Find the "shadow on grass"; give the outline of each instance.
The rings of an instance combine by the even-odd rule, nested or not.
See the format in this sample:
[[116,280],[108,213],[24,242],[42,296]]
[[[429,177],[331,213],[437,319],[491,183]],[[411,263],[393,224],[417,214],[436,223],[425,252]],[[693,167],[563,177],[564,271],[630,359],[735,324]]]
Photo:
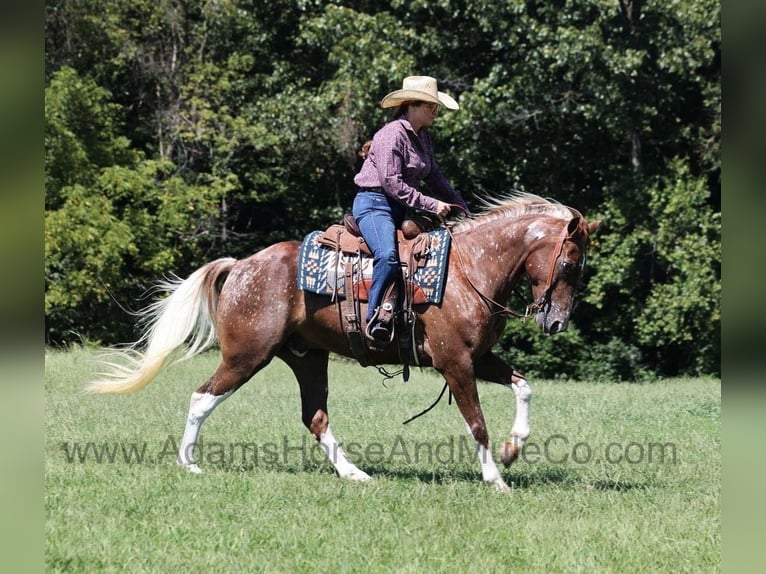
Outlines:
[[587,486],[596,490],[612,491],[623,492],[635,490],[645,490],[650,488],[650,484],[621,480],[604,479],[590,482]]
[[[578,487],[601,491],[625,492],[650,488],[652,485],[642,482],[604,478],[600,479],[585,476],[576,469],[563,466],[549,465],[542,465],[537,467],[521,466],[514,467],[510,470],[501,470],[501,474],[508,485],[523,489],[551,485]],[[373,478],[385,478],[398,481],[406,481],[429,484],[472,483],[482,482],[480,468],[472,469],[461,467],[441,467],[432,469],[423,467],[370,464],[361,468]],[[225,472],[247,473],[270,472],[297,475],[334,475],[335,471],[329,464],[322,462],[305,462],[301,464],[278,463],[265,465],[250,462],[242,464],[227,464],[213,465],[219,470]]]
[[[367,471],[374,476],[380,476],[397,480],[414,481],[431,484],[441,484],[459,482],[475,483],[482,481],[481,472],[478,466],[475,470],[442,468],[432,470],[420,468],[395,468],[394,467],[372,467]],[[531,470],[519,468],[515,470],[500,471],[504,480],[515,488],[527,488],[535,486],[557,484],[575,484],[579,482],[577,474],[565,468],[557,467],[549,467]]]
[[[457,467],[452,468],[446,467],[433,468],[372,464],[361,468],[373,478],[383,478],[400,481],[408,481],[428,484],[473,483],[482,482],[480,467],[473,469]],[[519,467],[514,470],[501,471],[504,480],[516,488],[526,488],[543,485],[577,485],[583,482],[578,473],[573,470],[562,467],[546,466],[546,467],[531,469]],[[234,472],[243,473],[264,471],[297,475],[312,474],[334,474],[334,469],[327,464],[319,463],[261,465],[250,463],[244,464],[228,464],[216,465],[216,468],[225,472]]]

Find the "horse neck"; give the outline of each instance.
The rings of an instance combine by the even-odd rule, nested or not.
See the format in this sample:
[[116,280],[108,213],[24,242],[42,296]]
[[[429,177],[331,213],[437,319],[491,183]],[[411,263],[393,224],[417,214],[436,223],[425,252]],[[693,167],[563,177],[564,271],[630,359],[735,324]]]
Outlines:
[[524,263],[533,245],[543,236],[533,230],[534,218],[524,217],[509,222],[507,219],[499,218],[484,222],[480,222],[475,226],[454,235],[454,241],[460,253],[465,270],[482,293],[499,301],[507,299],[524,270]]

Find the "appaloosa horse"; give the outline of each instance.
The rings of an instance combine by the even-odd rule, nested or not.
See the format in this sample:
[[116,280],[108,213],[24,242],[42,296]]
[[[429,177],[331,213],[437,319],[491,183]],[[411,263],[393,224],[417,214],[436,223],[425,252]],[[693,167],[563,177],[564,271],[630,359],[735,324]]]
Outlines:
[[[141,312],[148,325],[141,339],[121,354],[128,364],[109,363],[109,372],[86,387],[91,392],[127,393],[142,389],[173,361],[190,358],[219,341],[222,360],[215,373],[192,394],[185,430],[179,449],[178,462],[191,472],[200,472],[193,453],[202,424],[214,409],[277,356],[293,370],[300,388],[303,423],[320,444],[341,478],[366,481],[371,477],[353,463],[334,438],[328,419],[328,353],[351,356],[351,350],[339,315],[329,297],[303,291],[297,287],[299,241],[277,243],[245,259],[220,258],[201,267],[184,280],[166,281],[161,286],[171,293]],[[534,299],[527,311],[547,335],[566,330],[575,292],[583,272],[589,236],[598,228],[600,221],[589,222],[575,209],[528,194],[517,194],[486,202],[480,214],[450,224],[452,242],[443,297],[440,305],[423,305],[416,309],[414,348],[417,365],[432,367],[443,375],[477,445],[483,480],[503,492],[508,489],[489,450],[489,438],[477,391],[476,378],[513,388],[516,399],[516,413],[510,440],[503,443],[501,457],[507,466],[517,457],[529,433],[530,386],[523,376],[490,352],[503,330],[510,309],[504,306],[523,273],[528,274]],[[372,350],[369,359],[377,365],[400,363],[398,348]]]

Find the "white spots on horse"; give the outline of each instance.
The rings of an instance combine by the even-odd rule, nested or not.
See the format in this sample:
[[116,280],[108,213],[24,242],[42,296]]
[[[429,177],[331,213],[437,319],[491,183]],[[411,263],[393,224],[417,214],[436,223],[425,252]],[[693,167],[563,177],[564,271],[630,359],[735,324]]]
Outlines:
[[547,232],[547,229],[545,225],[542,221],[534,221],[527,229],[525,237],[525,241],[528,243],[541,239],[545,237]]
[[487,261],[492,264],[496,264],[503,261],[504,253],[503,247],[499,245],[497,241],[492,241],[487,244],[475,246],[469,251],[471,257],[476,260]]
[[232,273],[229,277],[226,284],[226,288],[235,305],[239,305],[240,299],[243,295],[247,294],[249,290],[249,286],[255,278],[255,271],[251,265],[246,265],[238,269],[236,273]]
[[491,257],[491,261],[494,265],[501,261],[502,254],[503,250],[495,240],[490,245],[493,254],[495,255]]

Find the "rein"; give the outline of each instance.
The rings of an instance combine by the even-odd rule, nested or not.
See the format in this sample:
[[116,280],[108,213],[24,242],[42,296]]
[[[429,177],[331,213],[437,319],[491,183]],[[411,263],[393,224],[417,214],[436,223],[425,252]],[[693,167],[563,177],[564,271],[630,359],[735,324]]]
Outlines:
[[[440,401],[443,397],[444,393],[448,388],[448,384],[446,381],[439,395],[435,401],[428,407],[422,411],[406,420],[401,424],[405,425],[409,423],[432,410]],[[450,405],[452,401],[452,393],[450,389],[448,401]]]

